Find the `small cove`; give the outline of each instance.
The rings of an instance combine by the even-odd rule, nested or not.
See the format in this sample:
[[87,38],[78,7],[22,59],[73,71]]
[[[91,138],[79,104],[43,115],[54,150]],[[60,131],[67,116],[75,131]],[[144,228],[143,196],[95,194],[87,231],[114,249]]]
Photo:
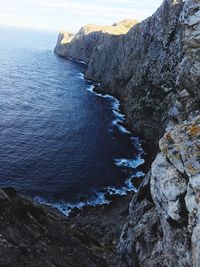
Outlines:
[[22,29],[1,28],[1,41],[2,47],[0,57],[2,63],[0,69],[2,77],[0,91],[0,109],[1,113],[0,130],[0,187],[13,186],[21,193],[31,197],[40,202],[52,205],[67,214],[69,208],[75,205],[82,206],[86,204],[96,205],[108,202],[104,196],[107,191],[111,193],[125,194],[126,191],[135,190],[131,183],[131,178],[144,176],[139,167],[144,163],[143,154],[139,138],[135,137],[123,127],[124,116],[120,111],[119,101],[111,96],[98,94],[93,92],[93,86],[90,82],[83,79],[84,64],[60,58],[53,53],[53,49],[56,38],[56,33],[37,31],[30,31]]

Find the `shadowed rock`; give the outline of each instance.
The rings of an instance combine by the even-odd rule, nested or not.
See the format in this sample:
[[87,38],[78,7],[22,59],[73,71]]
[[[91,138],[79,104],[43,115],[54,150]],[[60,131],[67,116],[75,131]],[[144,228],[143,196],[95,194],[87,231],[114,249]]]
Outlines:
[[37,267],[74,266],[72,267],[87,266],[107,266],[107,263],[101,258],[93,254],[93,252],[88,247],[87,235],[84,240],[79,238],[79,229],[72,230],[63,215],[56,211],[44,206],[38,205],[27,199],[13,194],[14,190],[10,188],[5,190],[0,190],[0,266],[7,267],[19,267],[24,266]]

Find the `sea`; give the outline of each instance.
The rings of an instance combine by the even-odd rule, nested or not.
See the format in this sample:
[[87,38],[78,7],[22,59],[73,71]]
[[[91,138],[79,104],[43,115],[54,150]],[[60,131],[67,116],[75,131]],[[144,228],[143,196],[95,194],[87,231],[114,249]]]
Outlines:
[[111,201],[105,196],[109,194],[117,194],[124,195],[131,191],[137,190],[132,183],[134,178],[142,178],[144,174],[141,167],[144,163],[144,152],[142,146],[142,140],[127,130],[124,125],[126,119],[120,108],[120,102],[112,96],[99,94],[94,92],[94,84],[90,81],[85,80],[83,74],[86,67],[84,63],[58,57],[53,51],[57,40],[57,32],[18,28],[0,27],[0,187],[14,187],[20,194],[30,197],[36,201],[57,208],[67,216],[73,207],[80,208],[87,205],[98,205],[107,204]]

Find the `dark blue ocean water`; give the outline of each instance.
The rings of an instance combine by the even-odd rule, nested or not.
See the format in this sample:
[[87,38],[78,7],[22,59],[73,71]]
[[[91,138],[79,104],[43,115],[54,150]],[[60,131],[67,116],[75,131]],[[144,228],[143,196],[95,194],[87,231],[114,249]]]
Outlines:
[[13,186],[21,193],[34,198],[42,202],[47,202],[64,210],[69,203],[78,203],[83,196],[94,203],[105,201],[103,193],[107,186],[111,192],[116,188],[121,192],[125,192],[126,188],[133,190],[130,181],[130,176],[140,176],[140,171],[134,168],[144,162],[141,158],[142,152],[138,139],[134,138],[120,125],[125,118],[120,113],[118,101],[108,96],[102,96],[92,93],[92,84],[82,78],[85,65],[60,58],[52,52],[57,38],[57,33],[23,29],[0,28],[0,187]]

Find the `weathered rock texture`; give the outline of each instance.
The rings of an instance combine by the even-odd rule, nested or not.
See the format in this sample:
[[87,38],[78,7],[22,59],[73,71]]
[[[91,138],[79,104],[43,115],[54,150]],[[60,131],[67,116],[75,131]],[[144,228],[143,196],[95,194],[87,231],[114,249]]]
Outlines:
[[51,267],[64,266],[68,267],[93,266],[93,267],[100,266],[107,266],[106,262],[103,258],[99,257],[93,253],[90,247],[95,246],[99,246],[90,237],[87,233],[83,233],[80,229],[72,229],[71,225],[69,225],[65,217],[53,210],[36,204],[29,200],[16,195],[16,192],[12,189],[9,188],[4,190],[0,190],[0,266],[5,267]]
[[118,248],[120,254],[125,266],[131,266],[134,262],[141,266],[200,266],[199,249],[199,236],[198,236],[200,224],[200,154],[200,114],[176,125],[168,127],[164,136],[160,141],[160,152],[153,163],[151,170],[147,176],[139,192],[132,200],[129,211],[130,215],[123,229]]
[[131,28],[126,34],[115,36],[107,33],[91,40],[86,33],[81,39],[73,39],[70,43],[65,45],[64,56],[86,61],[88,65],[85,75],[86,78],[101,83],[96,90],[112,94],[120,98],[127,116],[129,124],[134,131],[149,139],[159,146],[160,150],[140,190],[130,203],[129,216],[122,232],[118,247],[118,252],[121,257],[122,266],[181,266],[200,266],[200,133],[200,13],[200,0],[165,0],[153,16]]

